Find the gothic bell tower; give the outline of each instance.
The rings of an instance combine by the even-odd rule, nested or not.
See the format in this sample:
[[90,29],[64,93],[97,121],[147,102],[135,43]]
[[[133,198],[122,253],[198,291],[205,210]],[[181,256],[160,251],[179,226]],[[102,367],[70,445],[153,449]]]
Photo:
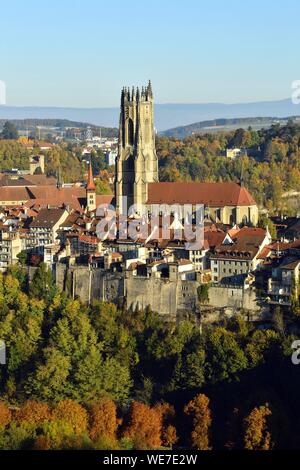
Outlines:
[[117,210],[121,213],[125,213],[124,200],[124,195],[127,199],[127,209],[134,204],[136,205],[145,204],[148,196],[147,186],[149,182],[158,182],[158,161],[155,148],[155,139],[153,113],[154,104],[151,84],[150,80],[147,86],[141,90],[132,88],[132,92],[127,88],[123,88],[121,95],[121,107],[119,129],[119,138],[118,155],[116,161],[115,191]]

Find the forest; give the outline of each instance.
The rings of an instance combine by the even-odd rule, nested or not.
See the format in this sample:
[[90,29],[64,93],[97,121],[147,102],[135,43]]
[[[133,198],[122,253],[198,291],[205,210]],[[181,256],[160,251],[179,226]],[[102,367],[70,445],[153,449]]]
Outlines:
[[[83,159],[81,153],[83,148],[66,144],[54,145],[50,150],[45,151],[45,166],[47,175],[56,177],[60,171],[61,178],[66,183],[82,181],[86,178],[87,170],[87,163]],[[0,171],[16,169],[29,170],[29,156],[33,153],[37,154],[41,151],[38,146],[34,147],[33,152],[28,150],[20,141],[12,140],[0,139]],[[96,177],[96,186],[98,194],[111,194],[112,189],[109,183],[109,176],[107,172],[109,168],[105,161],[104,153],[100,150],[92,152],[91,158],[94,174]]]
[[186,319],[177,325],[163,321],[152,311],[127,311],[121,306],[98,301],[87,307],[58,290],[47,267],[41,263],[29,285],[26,270],[23,266],[13,266],[6,275],[0,276],[0,338],[5,342],[7,356],[6,365],[0,365],[0,449],[156,449],[176,446],[199,449],[265,449],[296,448],[300,446],[299,369],[291,360],[293,336],[288,333],[284,323],[274,317],[274,324],[267,329],[257,329],[238,316],[228,319],[218,326],[205,327],[201,333],[198,326]]
[[[271,213],[283,211],[292,215],[300,208],[295,207],[282,197],[287,191],[300,191],[300,125],[291,121],[286,126],[274,125],[270,129],[254,130],[250,128],[248,130],[240,129],[230,133],[196,134],[182,140],[160,136],[157,140],[157,151],[159,159],[161,181],[179,181],[183,180],[200,181],[241,181],[251,192],[260,206],[268,209]],[[227,148],[235,148],[247,149],[247,156],[232,159],[225,156]]]
[[[159,160],[159,176],[161,181],[241,181],[248,188],[255,198],[259,206],[267,209],[270,214],[283,213],[287,215],[296,215],[300,208],[297,199],[292,201],[287,197],[289,192],[300,192],[300,124],[291,121],[286,125],[275,124],[268,129],[257,130],[249,129],[239,129],[228,133],[196,134],[182,140],[173,138],[157,136],[156,147]],[[55,146],[45,153],[46,165],[46,174],[51,175],[57,175],[59,168],[64,182],[73,182],[84,179],[87,169],[81,155],[82,147],[63,143]],[[19,141],[0,139],[0,170],[5,170],[13,168],[28,168],[28,151]],[[108,194],[113,192],[113,188],[109,185],[107,170],[112,171],[106,164],[103,153],[99,150],[92,153],[92,160],[94,175],[100,174],[101,178],[97,180],[97,193],[102,194]],[[247,149],[247,155],[233,159],[225,157],[226,149],[234,147]]]

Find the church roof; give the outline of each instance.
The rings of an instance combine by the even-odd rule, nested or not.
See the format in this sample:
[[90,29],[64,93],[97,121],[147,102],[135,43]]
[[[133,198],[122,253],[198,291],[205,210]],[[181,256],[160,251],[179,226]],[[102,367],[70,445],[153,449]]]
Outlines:
[[257,204],[247,189],[234,182],[161,182],[159,183],[148,183],[148,204],[203,204],[207,206],[221,207],[224,206],[251,206]]

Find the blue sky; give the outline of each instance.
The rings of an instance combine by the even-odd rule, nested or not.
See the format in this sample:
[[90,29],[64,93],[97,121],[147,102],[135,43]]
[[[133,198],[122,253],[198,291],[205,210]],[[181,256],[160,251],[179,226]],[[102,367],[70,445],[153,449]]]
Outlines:
[[292,80],[300,79],[300,30],[299,26],[300,0],[137,0],[48,0],[44,2],[37,0],[16,0],[0,4],[0,80],[5,80],[7,87],[7,105],[103,107],[118,105],[120,89],[123,85],[142,84],[151,78],[157,103],[240,102],[262,100],[284,99],[290,96]]

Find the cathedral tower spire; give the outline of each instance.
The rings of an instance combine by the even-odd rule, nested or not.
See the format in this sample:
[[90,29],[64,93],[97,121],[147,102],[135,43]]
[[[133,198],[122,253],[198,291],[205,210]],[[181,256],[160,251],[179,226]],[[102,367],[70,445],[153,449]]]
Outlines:
[[136,93],[133,87],[131,94],[127,88],[123,89],[121,96],[121,107],[120,114],[118,155],[116,161],[115,193],[117,209],[123,214],[125,210],[123,197],[127,197],[127,208],[133,205],[145,204],[148,196],[148,183],[158,181],[158,161],[155,148],[155,140],[153,110],[154,106],[151,82],[149,81],[148,85],[140,90],[137,86]]

